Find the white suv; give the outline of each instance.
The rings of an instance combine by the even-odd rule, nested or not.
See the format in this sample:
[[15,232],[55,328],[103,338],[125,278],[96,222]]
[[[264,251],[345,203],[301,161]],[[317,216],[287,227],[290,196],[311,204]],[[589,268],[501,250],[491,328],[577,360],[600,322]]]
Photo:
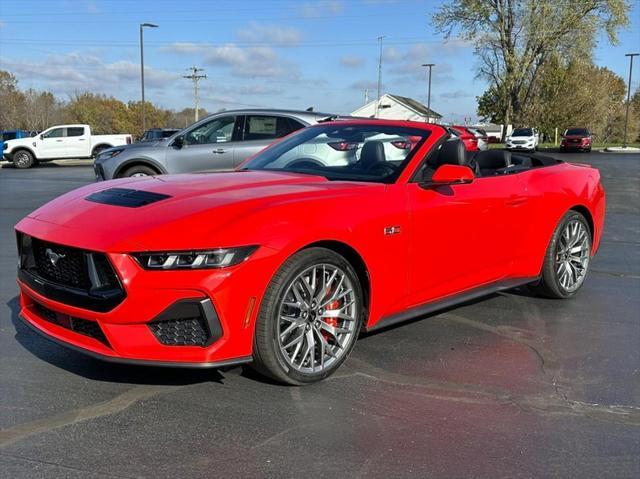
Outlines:
[[519,150],[534,151],[538,148],[539,142],[539,134],[535,128],[517,128],[512,131],[512,133],[507,137],[505,146],[507,150]]

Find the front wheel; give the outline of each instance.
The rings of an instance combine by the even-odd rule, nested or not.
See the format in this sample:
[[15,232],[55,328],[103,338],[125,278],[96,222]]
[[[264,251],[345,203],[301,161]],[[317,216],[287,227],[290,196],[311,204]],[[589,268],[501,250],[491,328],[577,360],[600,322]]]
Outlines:
[[566,213],[555,230],[545,256],[541,281],[537,288],[539,292],[545,296],[555,298],[568,298],[574,295],[581,287],[586,277],[590,263],[592,242],[590,228],[584,216],[573,210]]
[[254,362],[252,366],[261,373],[280,382],[293,385],[302,385],[320,381],[336,371],[349,355],[355,344],[363,320],[364,310],[362,289],[356,273],[350,264],[345,258],[331,250],[323,248],[309,248],[293,255],[284,263],[271,280],[262,302],[255,329],[254,342]]
[[35,165],[35,160],[33,154],[26,150],[20,150],[14,154],[13,161],[15,167],[21,169],[26,169],[30,168]]

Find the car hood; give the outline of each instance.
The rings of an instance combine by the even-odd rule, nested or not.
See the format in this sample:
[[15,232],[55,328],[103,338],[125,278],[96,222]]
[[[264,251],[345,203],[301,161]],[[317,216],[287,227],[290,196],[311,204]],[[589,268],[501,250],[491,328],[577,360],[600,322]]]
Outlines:
[[[236,246],[237,237],[231,231],[242,221],[242,231],[247,231],[246,222],[257,211],[286,203],[339,198],[341,194],[350,194],[367,186],[385,188],[380,184],[345,182],[330,182],[323,177],[281,172],[237,171],[230,172],[119,179],[86,186],[68,193],[50,202],[33,212],[16,226],[18,230],[51,241],[91,250],[117,252],[169,249],[193,249],[230,246]],[[117,206],[88,200],[88,196],[113,188],[124,188],[168,196],[153,203],[138,207]]]

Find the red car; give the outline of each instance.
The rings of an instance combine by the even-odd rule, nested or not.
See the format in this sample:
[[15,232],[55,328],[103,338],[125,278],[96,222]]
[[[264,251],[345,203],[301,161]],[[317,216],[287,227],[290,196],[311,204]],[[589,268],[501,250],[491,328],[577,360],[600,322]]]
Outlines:
[[471,131],[465,126],[454,125],[450,127],[458,137],[464,144],[467,151],[478,151],[478,138],[475,133]]
[[[348,120],[307,127],[275,143],[233,172],[121,179],[89,185],[70,192],[41,207],[17,224],[21,315],[28,325],[51,339],[95,357],[118,362],[195,367],[214,367],[251,362],[258,371],[287,384],[306,384],[328,377],[346,360],[360,331],[371,331],[500,290],[533,283],[544,295],[567,299],[581,288],[602,234],[606,198],[597,169],[540,156],[519,156],[500,150],[480,151],[469,164],[464,145],[441,125],[381,120]],[[305,160],[307,154],[334,151],[321,146],[339,141],[358,145],[358,160],[336,166]],[[399,141],[400,137],[412,145],[403,158],[386,159],[385,140]]]
[[590,132],[587,128],[568,128],[562,136],[560,147],[560,151],[562,152],[570,150],[578,150],[588,152],[590,152],[592,148],[592,136]]

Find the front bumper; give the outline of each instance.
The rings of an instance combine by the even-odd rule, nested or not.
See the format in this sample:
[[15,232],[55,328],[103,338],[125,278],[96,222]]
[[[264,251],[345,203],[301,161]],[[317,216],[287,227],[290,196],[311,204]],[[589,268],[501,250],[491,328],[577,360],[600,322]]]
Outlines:
[[[276,266],[274,251],[268,248],[261,248],[252,255],[251,260],[233,267],[217,270],[196,270],[154,271],[144,270],[127,254],[107,253],[109,259],[121,280],[126,294],[123,300],[106,312],[65,303],[63,298],[54,299],[48,296],[46,288],[36,288],[19,278],[21,317],[28,325],[51,340],[87,354],[107,361],[140,364],[192,367],[216,367],[252,361],[253,327],[259,305],[258,301]],[[203,316],[207,322],[208,340],[197,343],[183,342],[183,330],[169,330],[170,338],[163,337],[156,327],[159,321],[170,325],[176,306],[186,302],[202,305],[201,310],[210,309]],[[101,332],[101,336],[86,334],[86,325]],[[76,322],[83,328],[74,328]]]
[[507,150],[523,150],[530,151],[534,149],[535,148],[533,144],[507,144],[506,147]]

